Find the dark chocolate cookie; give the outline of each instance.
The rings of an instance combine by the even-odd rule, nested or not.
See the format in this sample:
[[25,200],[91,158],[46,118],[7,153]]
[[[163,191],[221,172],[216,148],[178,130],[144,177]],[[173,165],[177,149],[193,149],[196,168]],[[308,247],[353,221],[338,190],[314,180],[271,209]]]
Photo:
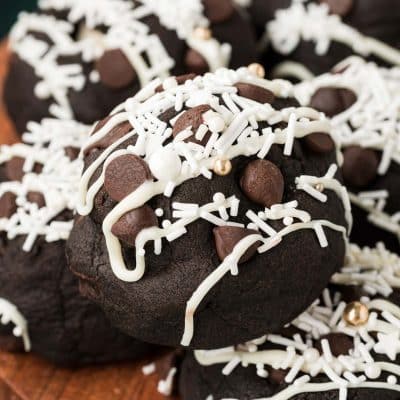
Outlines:
[[29,121],[38,121],[49,116],[66,119],[73,118],[84,123],[93,123],[109,113],[115,106],[134,94],[143,86],[154,79],[189,72],[202,73],[222,67],[236,67],[253,62],[256,56],[254,35],[251,25],[235,8],[230,0],[174,0],[171,5],[171,0],[109,0],[99,3],[90,1],[83,6],[71,0],[62,2],[52,0],[40,3],[39,13],[23,13],[10,33],[10,41],[12,53],[9,71],[5,85],[5,101],[10,115],[20,133],[24,132]]
[[[58,364],[67,365],[79,365],[124,360],[139,357],[154,351],[155,347],[135,340],[121,333],[108,322],[100,308],[79,294],[79,280],[68,270],[65,254],[65,243],[72,226],[73,212],[81,162],[75,156],[89,128],[73,122],[47,120],[41,125],[33,124],[31,133],[23,138],[32,143],[1,147],[0,186],[0,348],[9,351],[32,351]],[[20,181],[11,181],[10,172],[15,176],[20,176]]]
[[[272,46],[264,52],[264,64],[270,69],[271,64],[284,62],[277,71],[284,75],[293,75],[301,78],[308,77],[294,62],[306,67],[310,71],[315,74],[319,74],[329,71],[339,62],[351,55],[357,55],[371,59],[383,65],[400,65],[400,42],[398,32],[398,27],[400,20],[400,8],[397,0],[385,0],[378,2],[374,0],[316,0],[303,2],[282,0],[278,2],[254,1],[252,13],[265,18],[266,34]],[[271,21],[271,4],[275,9],[275,16]]]
[[[351,219],[347,195],[336,174],[336,155],[334,143],[329,136],[329,123],[311,108],[298,108],[295,100],[287,96],[293,88],[287,81],[265,81],[249,71],[262,71],[253,66],[236,70],[220,70],[177,86],[179,79],[173,85],[170,79],[160,88],[147,87],[148,98],[131,98],[95,129],[84,150],[86,169],[81,179],[79,212],[85,216],[76,223],[69,240],[67,254],[71,268],[86,285],[82,293],[99,303],[116,326],[135,337],[155,343],[207,348],[248,340],[256,333],[278,329],[307,307],[317,296],[343,261],[347,221]],[[132,171],[122,178],[120,171]]]
[[[400,253],[400,187],[398,183],[400,178],[400,161],[399,144],[400,140],[399,117],[397,106],[400,87],[399,78],[400,68],[387,69],[357,58],[351,58],[338,65],[333,73],[326,74],[297,86],[297,96],[300,102],[312,106],[332,118],[332,134],[342,150],[342,170],[345,183],[351,193],[350,195],[353,205],[354,226],[351,238],[356,244],[372,246],[379,241],[383,241],[387,247],[396,252]],[[381,89],[382,97],[375,94],[378,85]]]
[[[388,252],[383,246],[361,249],[351,244],[345,268],[334,277],[331,285],[311,307],[283,330],[240,345],[217,350],[199,351],[187,355],[180,370],[179,387],[183,400],[226,399],[250,400],[264,398],[280,400],[317,400],[336,399],[351,400],[398,399],[400,387],[397,383],[400,376],[398,364],[400,359],[400,333],[398,321],[400,314],[400,293],[398,284],[400,260],[398,256]],[[371,274],[375,276],[376,280],[371,280]]]

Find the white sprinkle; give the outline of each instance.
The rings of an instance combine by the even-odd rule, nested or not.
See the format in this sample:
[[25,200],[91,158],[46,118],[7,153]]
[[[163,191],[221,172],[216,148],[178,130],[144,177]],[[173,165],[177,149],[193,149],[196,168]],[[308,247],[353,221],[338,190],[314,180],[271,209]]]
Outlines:
[[156,367],[155,363],[151,363],[151,364],[146,365],[142,367],[142,373],[147,376],[152,374],[156,371]]
[[314,226],[315,231],[319,241],[321,247],[324,248],[328,247],[328,242],[325,234],[321,224],[319,223],[315,223]]
[[292,149],[293,147],[296,128],[297,118],[295,113],[291,113],[289,118],[288,125],[286,131],[287,138],[284,146],[284,150],[283,154],[286,156],[290,156],[292,153]]
[[301,369],[305,361],[303,357],[299,357],[295,362],[287,375],[286,374],[285,381],[287,383],[292,383]]
[[235,357],[231,360],[230,360],[228,364],[223,368],[222,373],[223,375],[227,376],[231,374],[235,368],[239,365],[241,361],[240,357]]

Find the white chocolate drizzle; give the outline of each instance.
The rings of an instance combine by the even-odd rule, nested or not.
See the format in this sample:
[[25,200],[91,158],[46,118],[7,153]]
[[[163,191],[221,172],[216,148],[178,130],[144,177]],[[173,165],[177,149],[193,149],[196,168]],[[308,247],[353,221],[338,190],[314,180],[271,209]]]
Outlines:
[[[357,101],[347,110],[331,118],[332,126],[331,135],[341,150],[354,145],[379,151],[382,155],[378,171],[378,175],[385,175],[393,162],[400,165],[400,96],[400,67],[387,68],[379,67],[375,64],[356,57],[350,57],[336,66],[334,70],[343,71],[339,73],[327,73],[308,81],[303,82],[295,86],[295,95],[299,102],[304,105],[309,104],[314,93],[322,87],[345,88],[352,90],[357,95]],[[364,190],[358,193],[350,193],[351,202],[367,212],[369,221],[373,224],[396,235],[400,241],[400,211],[390,215],[385,209],[389,195],[387,191]],[[343,157],[339,155],[339,161]]]
[[[347,324],[342,317],[346,304],[341,298],[341,293],[326,289],[320,298],[303,314],[290,324],[301,331],[302,335],[296,334],[292,337],[275,334],[268,334],[258,339],[240,345],[217,350],[195,351],[195,356],[200,365],[205,366],[221,364],[226,366],[222,370],[223,374],[230,375],[235,368],[254,366],[260,378],[268,378],[268,373],[264,367],[288,370],[285,380],[288,387],[268,398],[264,397],[258,400],[288,400],[298,394],[339,390],[339,399],[346,400],[348,390],[368,388],[400,391],[397,380],[400,376],[400,368],[395,360],[400,353],[400,307],[386,299],[392,292],[394,288],[400,288],[400,257],[386,250],[382,243],[375,248],[360,248],[355,245],[349,245],[345,265],[340,273],[334,276],[332,283],[343,285],[360,285],[367,290],[372,282],[377,284],[371,298],[364,297],[360,299],[370,310],[369,320],[365,325],[354,327]],[[331,351],[329,341],[322,338],[327,335],[337,333],[344,334],[355,343],[348,354],[334,356]],[[275,345],[275,350],[263,350],[258,347],[267,343]],[[314,377],[324,377],[327,381],[323,383],[313,382]],[[374,360],[377,354],[385,356],[388,360],[380,361]],[[386,382],[380,377],[384,373],[391,374]],[[317,341],[321,342],[322,352],[316,346]],[[376,282],[380,280],[385,281],[381,286]],[[371,332],[376,333],[376,337],[371,336]]]
[[[104,183],[105,170],[112,160],[123,154],[135,154],[147,161],[153,175],[158,180],[148,180],[117,204],[105,218],[102,227],[105,238],[112,270],[118,278],[127,282],[135,282],[142,278],[146,269],[144,246],[153,241],[155,254],[160,254],[162,250],[162,238],[172,242],[186,233],[186,227],[198,219],[204,219],[217,226],[242,226],[233,220],[238,214],[239,200],[233,196],[216,193],[212,202],[203,205],[197,204],[173,203],[175,222],[165,221],[160,226],[141,230],[136,239],[136,263],[134,268],[127,269],[119,240],[112,232],[112,227],[124,214],[145,204],[156,195],[171,196],[174,189],[186,181],[201,176],[211,179],[215,161],[221,157],[230,161],[239,156],[251,156],[266,157],[272,145],[283,145],[285,156],[291,156],[294,141],[315,132],[329,132],[329,124],[321,114],[307,107],[290,107],[277,111],[269,104],[261,104],[238,95],[235,84],[239,82],[257,85],[273,92],[277,96],[286,97],[292,86],[286,81],[266,81],[251,74],[246,67],[235,71],[222,69],[179,85],[170,78],[163,83],[164,92],[154,94],[154,90],[161,82],[155,81],[115,110],[113,115],[104,126],[92,135],[86,145],[86,149],[106,136],[113,128],[128,120],[134,129],[105,149],[83,174],[80,185],[78,211],[82,215],[88,215],[92,210],[95,196]],[[232,253],[195,291],[187,304],[182,345],[189,346],[194,332],[194,313],[206,295],[228,272],[238,276],[238,261],[248,248],[256,242],[260,242],[259,253],[265,252],[277,245],[290,233],[303,229],[313,229],[322,248],[329,245],[323,229],[331,229],[346,237],[346,228],[325,220],[313,220],[305,210],[298,209],[297,201],[285,204],[277,204],[257,215],[250,210],[246,214],[249,219],[249,227],[258,230],[259,234],[249,236],[238,243]],[[158,118],[164,111],[174,107],[178,114],[199,104],[208,104],[212,109],[204,114],[205,133],[210,129],[211,135],[205,146],[183,141],[190,134],[200,134],[201,129],[193,133],[190,127],[165,144],[172,134],[172,129]],[[333,166],[323,178],[305,176],[298,178],[299,191],[323,183],[327,190],[336,192],[343,201],[344,207],[348,212],[349,202],[344,189],[334,178],[336,170]],[[258,132],[259,122],[277,123],[285,122],[289,125],[283,129],[271,126]],[[285,227],[277,233],[267,221],[283,220]],[[136,144],[116,151],[126,140],[136,136]],[[90,186],[91,177],[99,167],[102,171],[100,177]]]
[[[23,169],[24,175],[21,182],[11,181],[0,183],[0,197],[5,193],[10,192],[16,195],[16,212],[8,218],[0,218],[0,231],[7,233],[7,237],[11,240],[19,236],[27,236],[22,249],[27,252],[31,250],[38,236],[43,236],[47,242],[51,242],[68,239],[73,223],[72,216],[70,221],[57,221],[56,217],[65,210],[75,211],[79,178],[83,165],[80,158],[71,161],[65,152],[65,148],[72,147],[79,150],[87,135],[89,127],[73,121],[62,121],[47,119],[39,123],[32,122],[28,124],[29,132],[23,135],[24,143],[0,147],[0,164],[4,164],[14,157],[21,157],[26,160]],[[28,199],[29,192],[39,192],[44,196],[46,205],[40,208]],[[35,164],[41,165],[43,170],[39,173],[34,172]]]
[[2,325],[7,325],[12,322],[15,326],[12,331],[14,336],[18,338],[21,337],[23,341],[24,348],[26,352],[29,352],[31,348],[27,322],[16,306],[4,298],[0,298],[0,321]]
[[[50,115],[64,119],[72,119],[74,114],[69,98],[70,91],[83,91],[88,79],[98,83],[99,77],[93,61],[102,56],[106,50],[121,49],[137,73],[141,87],[158,77],[164,79],[170,75],[175,62],[169,55],[168,51],[158,36],[150,32],[149,28],[141,19],[154,14],[163,26],[176,32],[177,36],[202,55],[212,71],[230,64],[231,46],[226,43],[219,43],[215,38],[199,39],[195,33],[197,27],[207,27],[210,23],[204,15],[203,5],[200,0],[175,0],[180,3],[173,6],[166,0],[141,0],[137,2],[121,0],[40,0],[39,5],[41,10],[69,11],[67,20],[59,20],[52,16],[32,13],[21,13],[10,34],[10,47],[20,58],[31,66],[39,80],[35,88],[35,95],[41,99],[51,99],[52,103],[49,109]],[[81,56],[84,62],[93,64],[93,69],[86,78],[81,64],[73,63],[60,64],[59,57]],[[52,41],[51,45],[36,34],[44,34]],[[80,29],[75,40],[73,36],[75,29]],[[102,34],[99,27],[106,27],[106,32]]]
[[320,56],[324,56],[328,53],[331,43],[335,42],[343,44],[349,47],[354,53],[364,57],[373,55],[388,63],[395,65],[400,65],[400,51],[375,38],[364,35],[356,29],[344,23],[338,15],[333,15],[329,13],[329,6],[323,3],[319,4],[314,3],[306,4],[301,0],[299,1],[293,0],[291,6],[285,9],[276,10],[275,19],[267,23],[267,34],[272,45],[276,51],[286,55],[292,53],[299,45],[303,41],[307,41],[315,43],[315,53]]

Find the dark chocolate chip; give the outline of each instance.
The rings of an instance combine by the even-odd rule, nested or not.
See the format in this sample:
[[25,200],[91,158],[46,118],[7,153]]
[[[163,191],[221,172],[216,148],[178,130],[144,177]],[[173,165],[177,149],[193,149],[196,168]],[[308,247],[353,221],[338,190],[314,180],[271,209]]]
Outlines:
[[343,112],[353,105],[357,101],[357,97],[355,93],[351,90],[344,88],[340,88],[324,87],[317,90],[312,97],[310,104],[311,107],[319,111],[323,112],[329,117],[333,117]]
[[184,62],[186,66],[189,71],[199,75],[202,75],[208,72],[209,72],[209,67],[208,63],[205,59],[200,53],[193,49],[189,48],[186,53],[186,54],[184,58]]
[[72,161],[76,160],[79,156],[80,150],[79,148],[71,146],[67,146],[64,150],[65,150],[65,153],[70,159]]
[[205,10],[205,14],[211,23],[221,23],[226,21],[230,19],[234,13],[235,9],[233,5],[232,0],[203,0]]
[[203,104],[190,109],[185,112],[176,120],[172,133],[174,137],[187,128],[192,126],[193,135],[189,137],[186,141],[204,145],[208,142],[211,133],[208,133],[204,136],[202,141],[198,141],[195,137],[195,134],[200,126],[203,122],[203,114],[212,109],[208,104]]
[[119,49],[113,49],[105,52],[96,63],[96,68],[100,75],[101,82],[106,86],[112,89],[120,89],[129,86],[136,78],[136,73],[130,62],[124,53]]
[[129,212],[124,215],[116,222],[112,228],[112,233],[116,236],[127,245],[131,247],[135,247],[135,241],[137,236],[143,229],[159,225],[155,212],[148,206],[146,205],[139,208],[133,210]]
[[25,161],[25,159],[20,157],[12,157],[6,164],[6,174],[7,178],[11,181],[21,181],[24,175],[23,168]]
[[267,89],[261,87],[253,84],[245,83],[240,83],[240,82],[234,85],[238,90],[238,94],[243,97],[256,101],[262,104],[268,103],[272,103],[275,97],[273,93]]
[[[97,149],[101,150],[106,148],[120,139],[128,133],[133,129],[130,123],[127,121],[118,125],[109,132],[101,139],[89,147],[84,151],[85,155],[90,153],[92,150]],[[105,119],[99,122],[94,129],[93,134],[100,130],[112,117],[111,115]]]
[[42,193],[35,191],[29,191],[27,195],[27,200],[31,203],[36,203],[39,208],[40,208],[44,207],[46,203],[44,195]]
[[243,191],[250,200],[265,207],[269,207],[282,201],[284,190],[284,178],[279,168],[271,162],[267,160],[256,160],[249,163],[246,167],[240,181],[240,185]]
[[316,341],[316,347],[322,355],[322,340],[324,339],[328,340],[331,352],[335,357],[339,357],[341,355],[348,355],[350,350],[354,348],[354,344],[352,339],[346,335],[342,333],[332,333],[322,337],[317,343]]
[[[231,254],[234,249],[235,245],[247,236],[258,233],[257,231],[239,227],[231,226],[221,226],[213,229],[215,244],[218,256],[222,262],[228,255]],[[239,263],[243,263],[251,259],[255,254],[259,245],[257,241],[245,252],[239,261]]]
[[342,168],[344,180],[349,186],[358,187],[365,187],[376,178],[379,165],[379,160],[375,151],[371,149],[368,149],[357,146],[352,146],[345,149],[344,154],[344,160]]
[[125,154],[114,159],[106,166],[104,181],[104,188],[111,198],[116,201],[120,201],[133,192],[142,184],[147,180],[152,179],[152,175],[146,162],[141,158],[133,154]]
[[163,122],[169,123],[172,119],[176,117],[178,113],[177,112],[175,109],[175,107],[171,107],[163,112],[164,113],[160,114],[158,118]]
[[[191,80],[193,80],[197,75],[194,73],[189,73],[184,75],[176,76],[175,78],[178,84],[179,85],[183,85],[186,81]],[[156,87],[155,92],[158,93],[159,93],[164,91],[163,86],[164,85],[160,85]]]
[[323,153],[321,154],[332,152],[335,148],[335,144],[333,140],[328,133],[317,132],[306,136],[304,139],[306,146],[312,151],[316,153]]
[[[6,174],[7,178],[11,181],[22,181],[22,179],[25,174],[23,170],[24,165],[25,163],[25,159],[21,157],[12,157],[6,164]],[[40,163],[35,163],[34,165],[33,172],[39,175],[42,171],[43,167]]]
[[271,384],[276,385],[283,385],[285,382],[286,375],[287,375],[289,371],[287,370],[280,369],[268,368],[268,380]]
[[353,7],[353,3],[354,4],[353,0],[320,0],[320,3],[326,3],[329,7],[330,10],[332,14],[336,14],[343,17],[344,16],[348,15]]
[[16,198],[17,198],[15,194],[11,192],[6,192],[1,196],[0,201],[0,218],[9,218],[16,213],[17,208],[16,203]]

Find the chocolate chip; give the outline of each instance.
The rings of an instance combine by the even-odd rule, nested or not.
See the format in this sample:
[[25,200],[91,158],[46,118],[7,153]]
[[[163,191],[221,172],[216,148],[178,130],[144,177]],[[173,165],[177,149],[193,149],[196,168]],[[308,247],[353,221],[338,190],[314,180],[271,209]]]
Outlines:
[[205,14],[211,23],[221,23],[226,21],[230,19],[234,13],[235,10],[233,5],[232,0],[203,0],[203,4],[205,9]]
[[[213,229],[215,244],[218,256],[222,262],[228,255],[231,254],[234,249],[235,245],[247,236],[258,233],[257,231],[239,227],[231,226],[221,226]],[[257,241],[245,252],[239,261],[239,263],[243,263],[251,259],[255,254],[259,245]]]
[[24,175],[23,168],[25,161],[25,159],[20,157],[12,157],[6,164],[6,174],[7,178],[11,181],[21,181]]
[[6,192],[1,196],[0,201],[0,218],[9,218],[16,213],[17,208],[16,203],[16,198],[17,198],[15,194],[11,192]]
[[112,89],[121,89],[126,87],[133,83],[136,78],[136,73],[126,55],[119,49],[113,49],[105,52],[96,63],[96,68],[100,75],[101,82],[106,86]]
[[184,62],[188,70],[198,75],[202,75],[209,71],[209,67],[208,63],[205,59],[200,53],[195,50],[190,48],[191,49],[188,49],[184,58]]
[[239,96],[247,98],[258,102],[262,104],[271,103],[273,102],[275,97],[273,93],[267,89],[260,87],[256,85],[245,83],[240,83],[240,82],[234,85],[238,90]]
[[72,161],[76,160],[79,156],[80,150],[79,148],[71,146],[67,146],[64,150],[68,158]]
[[[120,139],[128,133],[133,129],[130,123],[127,121],[118,125],[109,132],[101,139],[93,144],[84,151],[85,155],[89,154],[92,150],[97,149],[104,149],[108,147],[115,142]],[[92,134],[93,134],[100,130],[113,116],[110,116],[105,119],[99,122],[96,126]]]
[[176,117],[178,113],[177,112],[175,109],[175,107],[170,107],[161,114],[159,116],[160,121],[168,123],[174,118]]
[[[23,177],[25,173],[23,169],[25,163],[25,159],[21,157],[15,157],[11,158],[6,164],[5,168],[6,170],[6,174],[7,178],[11,181],[22,181]],[[35,163],[34,165],[33,172],[39,175],[42,171],[43,167],[40,163]]]
[[379,160],[375,151],[371,149],[362,148],[358,146],[352,146],[345,149],[344,154],[344,160],[342,168],[344,180],[349,186],[360,187],[365,187],[375,179],[379,165]]
[[268,379],[271,384],[276,385],[281,385],[285,383],[285,378],[289,371],[287,370],[280,369],[268,368]]
[[104,181],[104,188],[111,198],[116,201],[120,201],[133,192],[142,184],[147,180],[153,179],[149,168],[146,162],[141,158],[133,154],[125,154],[114,159],[106,166]]
[[155,212],[148,206],[146,205],[139,208],[133,210],[129,212],[124,215],[116,222],[112,228],[112,233],[116,236],[122,241],[126,244],[131,247],[135,247],[135,241],[137,236],[143,229],[159,225]]
[[34,191],[30,191],[27,195],[27,200],[31,203],[36,203],[39,208],[40,208],[44,207],[46,203],[44,195],[42,193]]
[[357,101],[357,97],[355,93],[351,90],[344,88],[340,88],[324,87],[317,90],[312,97],[310,104],[311,107],[319,111],[323,112],[329,117],[333,117],[343,112],[349,108]]
[[[175,78],[178,84],[179,85],[183,85],[186,81],[191,80],[193,80],[197,75],[194,73],[190,73],[182,75],[175,77]],[[163,92],[164,90],[163,85],[160,85],[156,87],[155,92],[158,93]]]
[[336,14],[343,17],[344,16],[348,15],[353,7],[353,0],[320,0],[320,3],[326,3],[329,7],[330,10],[332,14]]
[[332,152],[335,148],[335,144],[333,140],[328,133],[317,132],[306,136],[304,139],[306,146],[312,151],[316,153],[320,153],[322,154]]
[[212,109],[208,104],[203,104],[190,109],[185,112],[176,120],[172,133],[174,137],[187,128],[190,127],[192,128],[193,135],[184,141],[186,141],[204,145],[208,142],[210,135],[208,132],[203,138],[203,140],[199,141],[195,138],[195,134],[200,126],[203,122],[203,114]]
[[350,350],[354,348],[354,344],[352,339],[346,335],[342,333],[332,333],[322,337],[315,345],[318,350],[319,350],[321,354],[323,353],[322,348],[322,340],[324,339],[328,340],[330,348],[332,353],[335,357],[339,357],[341,355],[348,355]]
[[270,161],[264,160],[256,160],[249,163],[244,170],[240,183],[241,188],[248,198],[256,203],[265,207],[269,207],[282,201],[284,190],[284,179],[282,174],[278,167]]

